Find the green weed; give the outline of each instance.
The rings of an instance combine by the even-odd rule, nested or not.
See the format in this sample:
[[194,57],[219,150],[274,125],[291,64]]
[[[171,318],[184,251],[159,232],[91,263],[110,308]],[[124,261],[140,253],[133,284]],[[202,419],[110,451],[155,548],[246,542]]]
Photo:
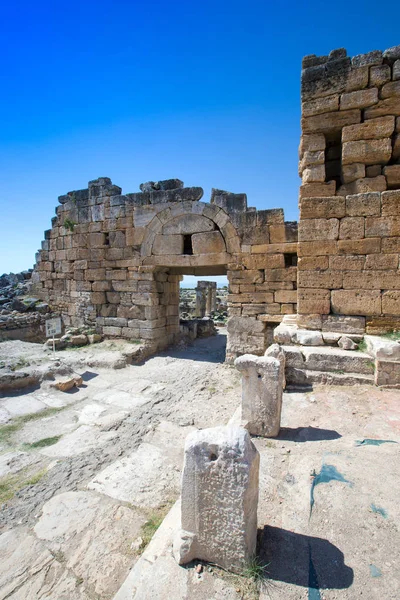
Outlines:
[[67,229],[72,232],[74,231],[75,226],[77,223],[72,220],[68,218],[66,220],[65,218],[63,225],[65,229]]
[[60,440],[61,436],[61,435],[57,436],[42,439],[30,444],[28,443],[23,444],[23,448],[28,450],[31,449],[40,448],[50,446],[55,444]]
[[138,554],[142,554],[145,549],[160,526],[171,507],[174,501],[172,500],[168,500],[162,505],[153,511],[148,513],[148,517],[146,521],[143,525],[141,529],[140,537],[142,538],[142,542],[138,550]]
[[9,443],[11,437],[27,423],[33,421],[44,418],[52,416],[56,414],[65,409],[65,407],[61,407],[59,408],[48,408],[40,412],[36,413],[32,413],[18,417],[11,424],[3,425],[0,429],[0,443]]
[[382,335],[384,338],[394,341],[399,341],[400,339],[400,332],[398,331],[393,331]]
[[9,475],[0,479],[0,504],[12,499],[17,492],[28,486],[36,485],[45,475],[47,472],[46,468],[31,476],[26,479],[26,470],[17,475]]

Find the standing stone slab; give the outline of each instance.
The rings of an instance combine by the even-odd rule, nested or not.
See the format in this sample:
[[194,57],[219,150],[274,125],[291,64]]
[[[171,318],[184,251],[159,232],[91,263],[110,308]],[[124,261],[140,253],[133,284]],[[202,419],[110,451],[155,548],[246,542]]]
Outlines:
[[242,374],[242,423],[252,435],[260,435],[266,437],[274,437],[278,435],[280,429],[280,425],[284,379],[284,362],[276,358],[269,356],[258,357],[250,354],[245,354],[235,360],[235,366]]
[[179,564],[185,564],[195,559],[214,563],[225,569],[240,573],[245,569],[256,550],[259,467],[259,453],[253,444],[247,431],[240,427],[221,427],[194,432],[187,437],[185,447],[185,457],[182,481],[182,500],[181,517],[182,529],[174,543],[174,554]]

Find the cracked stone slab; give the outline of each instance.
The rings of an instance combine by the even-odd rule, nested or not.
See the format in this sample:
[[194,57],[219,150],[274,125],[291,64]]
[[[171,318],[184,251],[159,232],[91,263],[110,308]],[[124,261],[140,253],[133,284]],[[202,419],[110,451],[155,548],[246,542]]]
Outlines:
[[88,488],[119,500],[129,502],[135,506],[154,508],[158,506],[171,495],[177,493],[179,485],[179,470],[165,455],[161,449],[151,444],[143,443],[130,455],[114,462],[101,472],[88,484]]
[[107,392],[101,392],[95,395],[93,398],[94,401],[102,402],[107,404],[112,405],[129,410],[143,405],[150,402],[151,398],[149,397],[138,395],[133,395],[129,393],[123,391],[113,392],[105,391]]
[[53,497],[43,507],[42,515],[34,529],[37,536],[48,544],[50,550],[64,557],[66,568],[79,579],[83,579],[90,593],[109,598],[117,590],[132,564],[133,555],[130,549],[131,541],[136,538],[145,519],[144,515],[107,498],[87,491],[66,492]]
[[0,562],[0,600],[26,600],[32,598],[39,600],[50,600],[55,597],[59,600],[88,600],[83,588],[77,588],[77,582],[76,578],[65,572],[63,567],[41,541],[29,534],[26,528],[18,528],[6,532],[0,536],[0,554],[3,558]]
[[50,457],[69,457],[78,455],[92,450],[108,443],[119,434],[115,431],[105,432],[100,432],[98,428],[87,425],[83,425],[74,431],[64,436],[60,441],[53,445],[43,448],[40,452],[44,455]]

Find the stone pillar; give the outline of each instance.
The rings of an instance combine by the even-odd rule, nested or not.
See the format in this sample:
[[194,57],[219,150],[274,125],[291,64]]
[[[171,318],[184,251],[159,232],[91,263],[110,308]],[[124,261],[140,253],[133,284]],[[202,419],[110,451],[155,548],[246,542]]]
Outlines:
[[196,317],[201,318],[205,317],[205,292],[204,288],[197,286],[196,291]]
[[210,307],[212,306],[211,289],[209,286],[207,286],[206,291],[206,307],[205,316],[209,317],[211,313],[212,308]]
[[195,559],[211,562],[231,571],[242,572],[254,555],[256,548],[259,469],[259,453],[253,444],[247,431],[240,427],[224,427],[223,426],[194,432],[187,437],[185,447],[185,459],[182,480],[182,497],[181,518],[182,528],[174,544],[174,554],[179,564],[185,564]]
[[211,290],[211,312],[215,312],[216,310],[216,294],[217,290],[216,283],[215,284]]
[[251,434],[267,437],[274,437],[278,435],[280,428],[281,411],[284,380],[284,361],[272,356],[259,357],[249,354],[245,354],[235,360],[235,366],[242,374],[242,424]]

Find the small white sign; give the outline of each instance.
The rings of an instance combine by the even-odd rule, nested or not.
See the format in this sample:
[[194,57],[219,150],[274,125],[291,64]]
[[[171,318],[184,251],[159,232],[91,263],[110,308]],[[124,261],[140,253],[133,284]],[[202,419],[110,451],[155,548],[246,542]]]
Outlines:
[[60,316],[56,318],[46,320],[45,324],[46,330],[46,337],[53,337],[54,335],[61,334],[62,330],[62,325]]

